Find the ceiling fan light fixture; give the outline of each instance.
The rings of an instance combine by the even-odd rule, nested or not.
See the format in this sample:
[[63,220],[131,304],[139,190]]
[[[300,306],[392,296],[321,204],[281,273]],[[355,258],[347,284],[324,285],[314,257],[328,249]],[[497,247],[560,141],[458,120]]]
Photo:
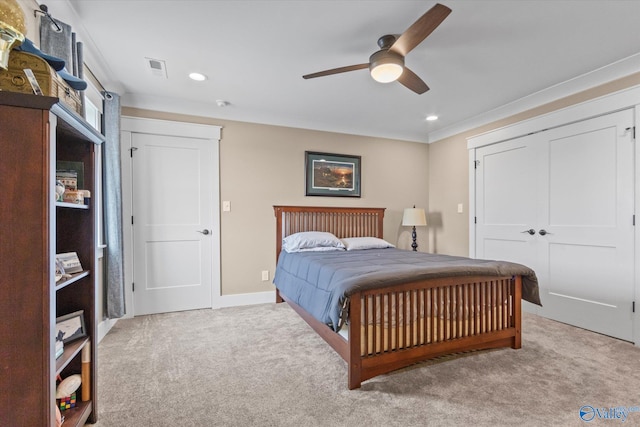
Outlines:
[[395,81],[401,76],[403,69],[401,65],[390,63],[392,64],[381,64],[376,66],[371,69],[371,74],[372,78],[378,82],[383,83],[387,83]]
[[382,83],[387,83],[395,81],[402,75],[404,68],[404,58],[400,55],[387,50],[380,50],[372,55],[370,59],[370,72],[373,79]]

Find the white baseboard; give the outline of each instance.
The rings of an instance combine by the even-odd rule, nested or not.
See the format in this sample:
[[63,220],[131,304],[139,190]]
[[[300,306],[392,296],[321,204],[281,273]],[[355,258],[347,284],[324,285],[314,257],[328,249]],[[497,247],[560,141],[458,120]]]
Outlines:
[[105,319],[98,324],[98,330],[97,343],[101,343],[100,342],[107,334],[116,323],[117,323],[118,319]]
[[222,295],[215,303],[214,309],[219,308],[239,306],[259,304],[270,303],[275,303],[275,291],[266,291],[264,292],[250,293],[244,294]]

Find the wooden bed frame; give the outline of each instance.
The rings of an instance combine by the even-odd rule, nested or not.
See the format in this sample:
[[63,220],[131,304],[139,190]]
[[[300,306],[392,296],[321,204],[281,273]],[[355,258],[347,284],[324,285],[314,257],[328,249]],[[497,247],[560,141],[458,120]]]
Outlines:
[[[521,348],[521,277],[472,276],[444,278],[425,280],[358,292],[351,296],[348,308],[348,339],[313,317],[302,308],[276,291],[276,302],[286,301],[348,364],[348,389],[360,388],[362,381],[422,361],[444,355],[475,350],[504,347]],[[384,208],[352,208],[289,206],[274,206],[276,221],[276,255],[280,255],[283,237],[303,231],[328,231],[340,238],[373,236],[383,238]]]

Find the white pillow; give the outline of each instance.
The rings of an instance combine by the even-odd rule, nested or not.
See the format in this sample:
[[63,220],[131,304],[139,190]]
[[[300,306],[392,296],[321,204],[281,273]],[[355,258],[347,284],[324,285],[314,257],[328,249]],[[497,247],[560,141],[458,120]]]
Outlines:
[[373,237],[356,237],[352,238],[346,238],[342,239],[347,251],[354,250],[374,249],[389,248],[394,248],[395,246],[384,240],[379,238]]
[[318,252],[337,251],[345,251],[345,247],[327,247],[319,246],[321,247],[306,248],[297,250],[297,252]]
[[282,249],[288,252],[298,252],[304,249],[319,248],[323,247],[344,250],[345,246],[336,236],[328,232],[310,231],[312,232],[301,232],[290,235],[283,239]]

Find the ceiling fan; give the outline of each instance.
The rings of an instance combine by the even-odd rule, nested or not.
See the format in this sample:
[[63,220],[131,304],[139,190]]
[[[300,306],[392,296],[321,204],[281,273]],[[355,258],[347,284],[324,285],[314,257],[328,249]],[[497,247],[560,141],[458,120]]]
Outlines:
[[371,55],[368,63],[346,66],[305,75],[302,78],[307,79],[369,68],[372,78],[379,82],[386,83],[398,80],[404,86],[418,94],[426,92],[429,88],[424,81],[404,65],[404,59],[407,54],[418,45],[438,27],[451,12],[451,9],[441,4],[436,4],[416,21],[400,36],[390,35],[385,35],[379,38],[377,43],[381,49]]

